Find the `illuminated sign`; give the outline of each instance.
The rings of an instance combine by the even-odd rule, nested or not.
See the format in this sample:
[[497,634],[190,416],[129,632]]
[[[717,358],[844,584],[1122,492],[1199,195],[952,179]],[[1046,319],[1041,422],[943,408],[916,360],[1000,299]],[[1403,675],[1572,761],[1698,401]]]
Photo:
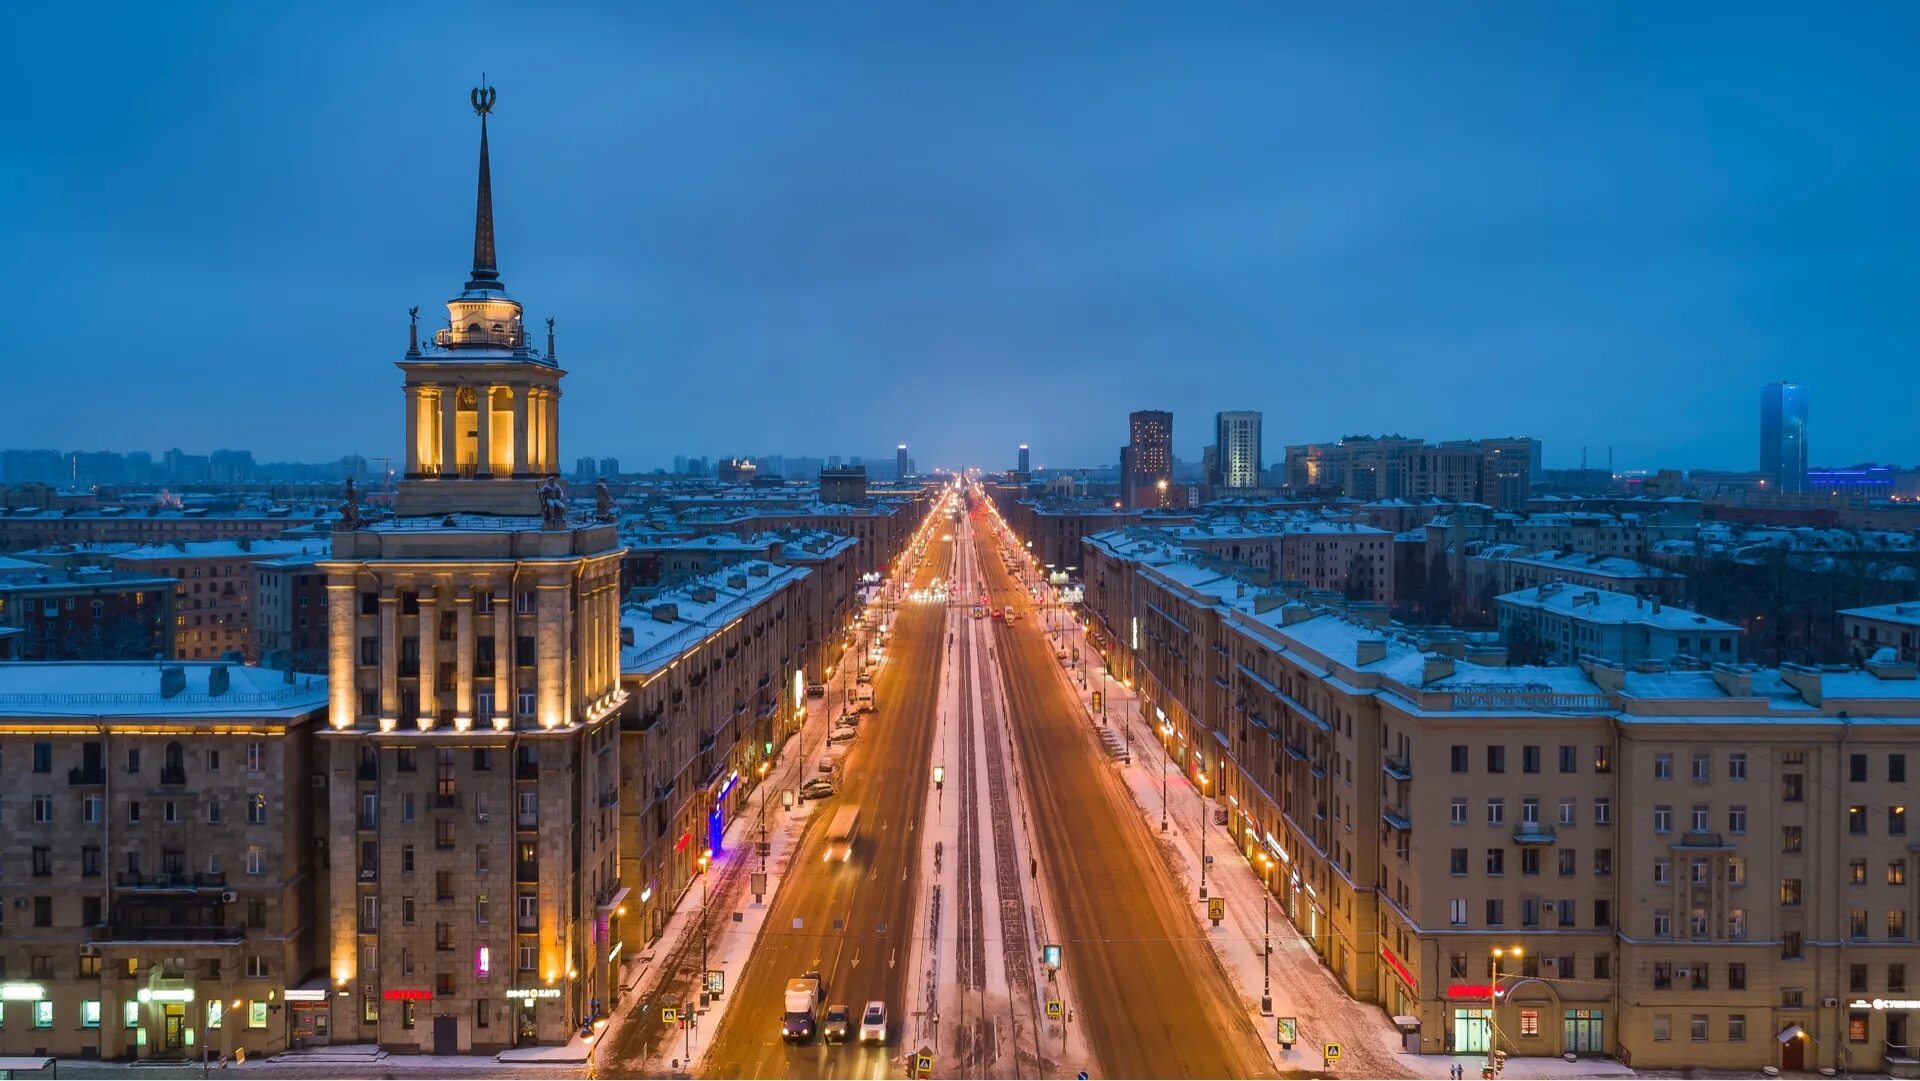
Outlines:
[[1381,956],[1395,971],[1407,985],[1409,989],[1418,990],[1418,981],[1388,946],[1382,945],[1380,949]]
[[560,989],[555,987],[541,987],[539,988],[520,988],[510,989],[505,992],[506,997],[516,999],[526,1000],[559,998],[561,994]]
[[289,1002],[325,1002],[328,997],[327,989],[321,989],[285,989],[284,994],[285,1000]]
[[419,1001],[430,1000],[433,996],[432,991],[427,989],[388,989],[383,994],[383,998],[387,1000],[400,1001]]
[[1875,998],[1869,1001],[1857,999],[1849,1003],[1849,1007],[1855,1009],[1892,1010],[1920,1010],[1920,1000]]
[[0,983],[0,1000],[9,1001],[38,1001],[46,998],[43,984],[21,982]]
[[136,996],[139,1002],[178,1003],[192,1003],[195,999],[195,991],[190,987],[180,989],[141,989]]

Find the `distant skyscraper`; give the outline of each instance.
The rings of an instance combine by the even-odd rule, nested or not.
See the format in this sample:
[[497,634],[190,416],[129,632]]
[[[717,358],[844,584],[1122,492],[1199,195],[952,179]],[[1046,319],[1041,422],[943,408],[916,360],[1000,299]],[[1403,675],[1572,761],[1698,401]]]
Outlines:
[[1807,439],[1808,405],[1806,388],[1798,383],[1780,382],[1761,387],[1760,424],[1760,472],[1783,492],[1805,491],[1808,468],[1808,446]]
[[1018,472],[1023,473],[1030,473],[1030,459],[1029,448],[1027,444],[1020,444],[1018,448]]
[[605,457],[600,460],[599,469],[600,475],[609,478],[617,477],[620,472],[620,465],[618,459],[614,457]]
[[1129,454],[1123,484],[1129,507],[1161,506],[1161,484],[1171,482],[1172,460],[1171,439],[1173,419],[1171,412],[1148,410],[1132,412],[1129,417]]
[[1262,413],[1255,411],[1226,411],[1216,414],[1216,434],[1218,485],[1230,489],[1258,487],[1262,462]]
[[595,459],[589,456],[582,456],[576,461],[575,478],[582,482],[590,481],[595,477],[598,464]]
[[903,443],[898,445],[896,452],[896,463],[895,480],[903,480],[909,475],[910,469],[907,445]]

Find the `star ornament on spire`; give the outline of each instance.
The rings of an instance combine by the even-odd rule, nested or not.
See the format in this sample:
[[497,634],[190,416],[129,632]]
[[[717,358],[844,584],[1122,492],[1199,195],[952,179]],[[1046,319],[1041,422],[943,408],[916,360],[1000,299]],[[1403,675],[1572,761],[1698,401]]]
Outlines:
[[484,117],[492,111],[496,95],[496,90],[486,85],[484,73],[480,85],[471,91],[470,100],[477,115]]
[[495,104],[497,90],[487,85],[483,74],[481,85],[471,90],[469,101],[482,122],[476,204],[474,254],[472,274],[466,289],[501,292],[495,243],[486,119]]

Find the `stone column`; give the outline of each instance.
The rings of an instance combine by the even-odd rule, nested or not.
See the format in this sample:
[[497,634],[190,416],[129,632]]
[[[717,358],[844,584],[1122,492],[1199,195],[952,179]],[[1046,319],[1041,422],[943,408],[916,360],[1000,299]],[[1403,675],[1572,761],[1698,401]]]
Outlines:
[[405,413],[405,476],[410,478],[418,475],[421,470],[418,453],[418,431],[420,404],[420,387],[408,384],[404,389]]
[[356,615],[359,605],[352,577],[335,577],[327,585],[329,649],[329,725],[334,728],[350,728],[358,721],[358,707],[356,681],[357,650]]
[[491,457],[492,386],[484,383],[477,391],[477,453],[476,476],[492,476]]
[[428,583],[420,591],[419,609],[420,675],[418,685],[421,716],[438,721],[437,687],[439,612],[435,587]]
[[529,474],[528,403],[529,387],[525,385],[513,386],[514,446],[514,461],[513,472],[515,476],[525,476]]
[[398,714],[398,661],[399,643],[398,622],[398,598],[391,586],[382,586],[379,598],[380,618],[380,716],[383,724],[396,718]]
[[442,459],[438,466],[441,477],[457,476],[456,450],[457,446],[457,388],[451,385],[442,385],[440,389],[441,407],[441,435]]
[[569,702],[567,695],[567,642],[569,626],[567,615],[566,582],[552,583],[542,581],[537,584],[534,636],[536,641],[537,667],[536,721],[544,728],[565,723]]
[[473,683],[474,633],[471,587],[458,587],[455,599],[457,664],[455,718],[471,719],[473,715]]
[[542,432],[544,444],[544,460],[547,474],[558,474],[557,464],[559,459],[558,442],[558,408],[559,392],[557,388],[548,391],[543,400],[542,417]]
[[494,692],[494,716],[511,718],[515,704],[510,700],[511,690],[509,677],[514,665],[512,629],[511,621],[514,601],[510,583],[506,591],[495,596],[493,610],[493,630],[495,640],[493,688]]

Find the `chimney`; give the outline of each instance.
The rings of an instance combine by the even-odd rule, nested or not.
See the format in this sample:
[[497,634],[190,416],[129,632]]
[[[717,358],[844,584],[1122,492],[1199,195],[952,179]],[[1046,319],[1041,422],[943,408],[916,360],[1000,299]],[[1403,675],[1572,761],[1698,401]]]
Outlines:
[[1276,593],[1260,593],[1254,597],[1254,614],[1263,614],[1275,608],[1286,604],[1287,599],[1284,594]]
[[1916,676],[1916,662],[1899,659],[1897,652],[1891,647],[1882,647],[1863,663],[1866,670],[1881,680],[1914,680]]
[[669,623],[675,622],[678,618],[678,605],[670,602],[653,605],[650,610],[650,614],[653,619],[660,622]]
[[1288,604],[1281,609],[1283,627],[1308,620],[1314,615],[1313,611],[1309,606],[1302,604]]
[[729,588],[739,590],[743,590],[747,588],[747,577],[743,574],[731,574],[726,581]]
[[630,626],[623,625],[621,628],[621,643],[623,647],[632,647],[635,643],[635,636],[634,629]]
[[1658,595],[1650,596],[1651,614],[1659,614],[1662,606],[1661,601]]
[[164,665],[160,670],[160,692],[163,698],[170,698],[182,692],[185,687],[185,675],[184,668],[179,665]]
[[216,664],[208,670],[208,693],[213,696],[224,695],[230,688],[230,668],[225,664]]
[[1590,679],[1604,692],[1611,694],[1620,692],[1624,686],[1625,667],[1620,663],[1595,657],[1590,655],[1585,655],[1579,661],[1580,665]]
[[1385,640],[1381,638],[1367,638],[1356,641],[1355,666],[1359,667],[1374,663],[1385,659],[1387,650]]
[[1421,681],[1423,685],[1451,676],[1454,672],[1454,659],[1438,653],[1429,653],[1424,658]]

